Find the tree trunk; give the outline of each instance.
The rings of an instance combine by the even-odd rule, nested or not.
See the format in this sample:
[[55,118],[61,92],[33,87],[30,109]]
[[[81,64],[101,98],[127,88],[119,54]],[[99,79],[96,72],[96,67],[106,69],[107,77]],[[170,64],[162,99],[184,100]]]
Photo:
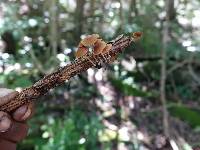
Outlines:
[[170,137],[169,128],[169,124],[168,111],[166,105],[166,90],[165,92],[166,84],[166,76],[167,72],[166,65],[167,55],[166,50],[167,50],[170,39],[170,21],[171,23],[170,17],[170,13],[172,12],[168,11],[172,8],[169,8],[173,2],[171,2],[175,0],[166,0],[165,11],[166,9],[166,19],[163,26],[162,44],[161,55],[161,71],[160,88],[160,97],[162,105],[163,118],[163,122],[164,134],[168,139]]
[[84,10],[85,0],[76,0],[76,5],[75,16],[74,20],[75,18],[75,37],[76,41],[79,41],[80,39],[80,37],[83,31],[84,14]]
[[58,38],[57,40],[58,35],[57,32],[58,34],[57,28],[58,30],[57,24],[58,20],[57,19],[57,9],[56,0],[51,0],[50,13],[51,20],[50,29],[50,39],[52,51],[52,57],[56,58],[57,52],[58,42]]
[[[138,11],[136,5],[137,4],[136,0],[130,0],[129,14],[128,19],[129,24],[132,24],[133,22],[133,16],[136,16],[138,15]],[[133,14],[134,12],[134,15]]]
[[174,0],[169,0],[166,4],[166,11],[168,19],[169,20],[171,21],[174,20],[176,16],[176,12],[174,6]]
[[119,12],[120,22],[119,32],[123,31],[125,23],[124,21],[123,12],[123,5],[122,0],[118,0],[118,1],[120,4]]
[[92,33],[93,33],[94,25],[94,19],[95,5],[95,0],[90,0],[90,16],[91,20],[89,28],[89,32]]

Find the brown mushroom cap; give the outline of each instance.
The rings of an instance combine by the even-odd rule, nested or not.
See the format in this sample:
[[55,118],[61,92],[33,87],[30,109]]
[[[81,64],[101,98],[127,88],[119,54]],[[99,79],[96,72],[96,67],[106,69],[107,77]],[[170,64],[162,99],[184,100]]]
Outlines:
[[104,54],[110,51],[112,47],[112,44],[107,44],[105,48],[103,49],[102,54]]
[[103,49],[106,47],[106,43],[103,41],[101,40],[103,39],[98,39],[96,43],[95,44],[93,52],[94,55],[98,55],[98,54],[102,53]]
[[81,41],[81,45],[82,44],[87,47],[90,46],[94,45],[94,43],[98,40],[99,36],[98,34],[91,34],[93,35],[89,35]]
[[85,46],[80,42],[78,46],[78,48],[81,48]]
[[141,32],[134,32],[132,36],[133,36],[133,40],[136,41],[140,39],[143,33]]
[[75,54],[75,57],[78,58],[79,58],[87,54],[88,50],[86,47],[79,47]]

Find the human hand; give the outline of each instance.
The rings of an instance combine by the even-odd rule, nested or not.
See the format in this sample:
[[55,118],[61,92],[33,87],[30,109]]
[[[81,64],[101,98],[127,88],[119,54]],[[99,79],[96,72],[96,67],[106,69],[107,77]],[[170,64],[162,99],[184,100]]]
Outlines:
[[[33,103],[29,103],[20,107],[11,114],[5,113],[7,112],[0,111],[0,149],[3,150],[15,150],[16,148],[16,143],[20,142],[22,140],[27,136],[28,130],[28,126],[26,123],[26,121],[30,118],[33,113]],[[18,93],[18,92],[9,89],[1,88],[0,89],[0,106],[7,103],[13,99]]]

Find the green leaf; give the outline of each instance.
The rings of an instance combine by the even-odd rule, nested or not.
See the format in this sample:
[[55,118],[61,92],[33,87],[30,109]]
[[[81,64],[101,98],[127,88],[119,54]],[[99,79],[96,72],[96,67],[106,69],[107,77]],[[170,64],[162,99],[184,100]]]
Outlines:
[[143,91],[139,89],[135,88],[132,86],[128,84],[122,82],[121,80],[115,79],[111,78],[113,79],[110,79],[111,83],[119,90],[125,95],[129,96],[133,96],[146,97],[151,97],[152,95],[152,93]]
[[15,88],[16,87],[20,87],[24,88],[30,86],[32,83],[29,79],[28,77],[23,77],[23,74],[22,76],[17,78],[14,83]]
[[170,113],[174,116],[179,118],[184,121],[188,122],[193,128],[196,128],[200,126],[200,113],[199,113],[196,111],[192,109],[185,107],[187,106],[180,105],[178,106],[173,106],[169,108]]

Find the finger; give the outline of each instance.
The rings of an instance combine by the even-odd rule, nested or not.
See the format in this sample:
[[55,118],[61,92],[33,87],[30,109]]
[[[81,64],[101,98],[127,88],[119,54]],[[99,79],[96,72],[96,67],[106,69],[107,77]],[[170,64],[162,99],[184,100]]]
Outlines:
[[14,92],[14,90],[5,88],[0,88],[0,97],[2,97],[10,93]]
[[0,138],[8,140],[16,143],[21,141],[22,140],[27,136],[28,132],[28,126],[27,124],[14,121],[13,122],[13,123],[11,127],[10,129],[9,127],[9,130],[3,133],[0,133]]
[[0,111],[0,132],[4,132],[8,130],[10,127],[12,123],[12,121],[10,119],[9,115],[6,113],[2,111]]
[[29,103],[29,104],[24,105],[17,109],[13,114],[13,118],[17,121],[24,121],[28,120],[31,116],[33,112],[33,103]]
[[8,89],[4,90],[6,89],[2,90],[2,92],[0,89],[0,105],[2,105],[7,103],[16,97],[18,93],[19,92]]
[[35,113],[35,109],[34,105],[35,107],[34,102],[30,102],[30,106],[29,107],[31,111],[31,114],[26,118],[24,119],[26,120],[30,119],[34,114]]
[[16,150],[16,143],[10,142],[12,141],[2,140],[3,139],[0,140],[1,150]]

